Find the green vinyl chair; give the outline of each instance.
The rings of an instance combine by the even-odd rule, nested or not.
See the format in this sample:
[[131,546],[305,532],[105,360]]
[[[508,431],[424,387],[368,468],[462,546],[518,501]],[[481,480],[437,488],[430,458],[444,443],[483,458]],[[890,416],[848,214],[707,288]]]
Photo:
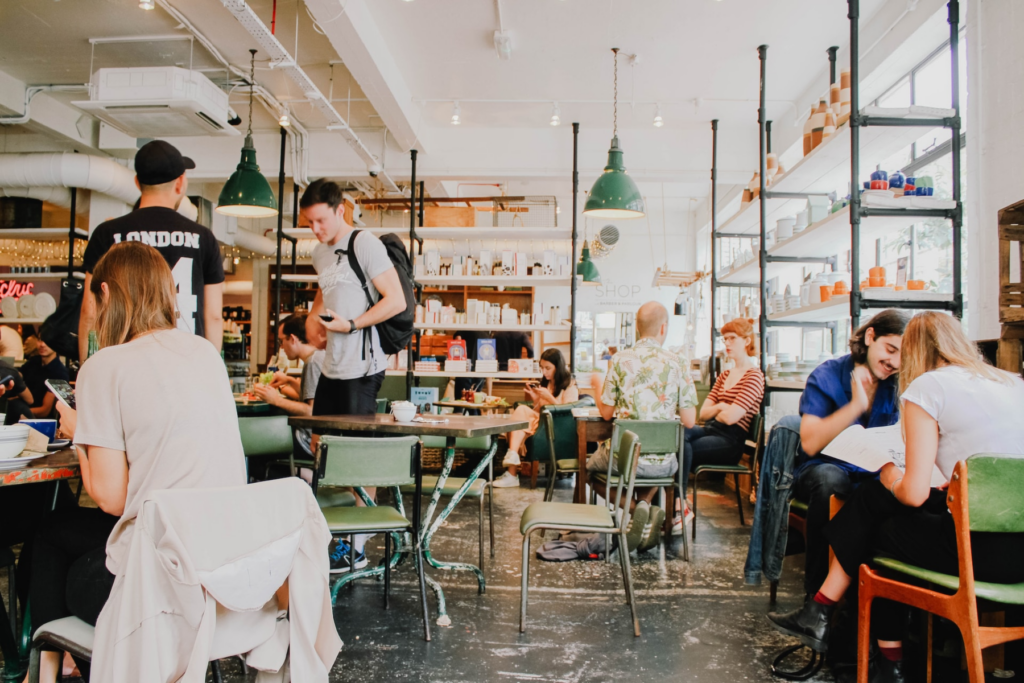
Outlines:
[[[332,536],[383,533],[385,541],[384,567],[384,609],[389,607],[392,537],[407,532],[411,532],[422,603],[425,640],[430,641],[429,621],[424,570],[424,560],[419,542],[420,528],[421,488],[415,486],[421,467],[420,457],[421,445],[418,437],[408,436],[389,438],[376,438],[333,436],[320,437],[317,456],[320,462],[315,471],[323,471],[318,477],[314,475],[314,494],[320,485],[355,488],[366,505],[362,507],[321,507]],[[395,506],[378,505],[365,494],[364,487],[389,487]],[[414,485],[413,517],[411,521],[404,515],[400,486]],[[332,589],[332,605],[336,602],[341,584],[339,580]],[[354,544],[350,543],[350,567],[355,567]]]
[[[884,598],[926,611],[929,615],[927,641],[927,678],[931,680],[932,614],[953,621],[960,630],[963,640],[970,683],[982,683],[986,680],[981,649],[1024,637],[1024,627],[992,627],[979,625],[979,606],[998,611],[1004,605],[1024,605],[1024,583],[1004,584],[975,581],[971,547],[971,532],[1024,534],[1024,460],[1020,456],[996,454],[978,454],[956,464],[947,493],[947,504],[955,525],[959,570],[958,575],[950,575],[915,566],[887,557],[874,557],[871,567],[861,564],[859,576],[858,671],[867,671],[870,640],[871,605],[874,599]],[[897,575],[915,582],[929,584],[937,591],[888,577]]]
[[[640,438],[640,455],[676,455],[678,460],[682,450],[683,428],[679,420],[642,420],[618,419],[614,423],[611,443],[615,444],[624,430],[631,431]],[[662,478],[636,478],[635,487],[644,488],[655,487],[659,489],[659,505],[666,513],[664,532],[662,538],[663,547],[670,537],[675,505],[675,488],[679,486],[680,492],[684,491],[682,477],[681,461],[676,475]],[[616,485],[618,479],[617,475],[612,474],[612,461],[610,457],[607,471],[603,473],[592,473],[591,478],[604,484]],[[689,561],[688,543],[685,532],[682,536],[684,561]],[[591,488],[592,503],[596,500],[596,492]]]
[[384,414],[388,412],[389,402],[387,398],[376,398],[376,414]]
[[[617,478],[613,511],[603,505],[550,502],[536,502],[527,507],[521,518],[520,530],[523,535],[522,562],[520,632],[525,632],[526,611],[527,607],[531,533],[539,529],[552,529],[572,532],[616,534],[619,544],[619,557],[627,601],[631,609],[634,635],[638,637],[640,632],[626,535],[630,520],[629,505],[633,492],[637,462],[640,450],[639,438],[635,433],[623,429],[615,455],[618,471],[625,474]],[[610,544],[606,549],[606,555],[611,554]]]
[[[479,562],[478,566],[483,568],[485,560],[484,499],[486,492],[488,501],[488,514],[490,549],[490,557],[495,558],[493,491],[491,487],[493,476],[493,462],[489,462],[487,479],[482,476],[473,482],[462,499],[478,500]],[[456,439],[455,449],[489,451],[492,444],[490,436],[467,438],[461,437]],[[466,482],[466,478],[449,476],[446,480],[441,496],[447,498],[453,497]],[[446,448],[446,437],[421,436],[423,447]],[[439,478],[434,475],[423,475],[423,490],[433,491]],[[403,494],[413,493],[414,486],[408,485],[400,488]]]
[[[696,467],[693,473],[693,494],[692,509],[694,516],[692,527],[692,536],[695,541],[697,522],[697,485],[699,475],[706,472],[720,472],[733,475],[740,525],[745,526],[742,495],[739,479],[739,475],[748,475],[754,478],[754,469],[740,463],[734,465],[704,465]],[[760,414],[755,414],[752,419],[743,448],[744,454],[749,454],[751,465],[756,465],[762,450],[764,417]]]
[[[578,433],[575,419],[572,414],[573,408],[591,407],[596,404],[591,396],[583,395],[577,402],[542,407],[537,432],[524,441],[524,462],[528,462],[532,465],[530,474],[531,488],[536,488],[537,474],[536,463],[541,462],[547,463],[547,472],[555,474],[548,477],[548,486],[545,493],[545,500],[552,500],[554,482],[560,473],[578,473]],[[545,413],[550,415],[550,421],[544,418]]]

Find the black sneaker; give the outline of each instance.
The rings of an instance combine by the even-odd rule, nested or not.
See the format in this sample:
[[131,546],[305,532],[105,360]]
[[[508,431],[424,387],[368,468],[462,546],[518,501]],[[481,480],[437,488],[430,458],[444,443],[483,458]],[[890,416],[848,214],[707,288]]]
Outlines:
[[827,653],[831,618],[836,605],[827,606],[817,602],[808,596],[802,608],[785,614],[773,612],[767,615],[768,619],[777,630],[787,635],[798,638],[803,644],[820,653]]
[[[350,547],[349,543],[343,540],[336,540],[333,548],[329,551],[330,563],[330,573],[335,574],[346,573],[350,571]],[[368,562],[364,552],[358,552],[355,557],[355,569],[360,569],[367,566]]]

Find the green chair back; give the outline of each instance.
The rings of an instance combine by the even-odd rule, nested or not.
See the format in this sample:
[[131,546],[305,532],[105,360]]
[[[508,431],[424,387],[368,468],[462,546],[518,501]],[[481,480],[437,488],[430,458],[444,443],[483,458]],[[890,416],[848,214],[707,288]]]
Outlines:
[[640,438],[641,455],[654,454],[678,454],[681,446],[681,423],[677,420],[640,420],[616,419],[613,430],[612,443],[616,442],[616,434],[626,430],[631,431]]
[[[620,474],[617,481],[613,509],[628,509],[629,503],[632,498],[635,481],[635,474],[639,456],[640,441],[638,435],[628,430],[623,430],[614,456],[618,470]],[[621,530],[626,531],[630,515],[624,514],[620,515]]]
[[388,412],[388,398],[376,398],[376,414],[384,414]]
[[291,455],[293,446],[292,431],[288,423],[288,415],[280,416],[246,417],[238,417],[240,433],[243,447],[243,452],[246,457],[272,455]]
[[548,462],[558,458],[574,458],[578,450],[578,442],[576,422],[571,411],[575,408],[592,407],[596,404],[591,396],[583,395],[578,402],[544,406],[540,411],[550,413],[552,417],[553,432],[549,431],[546,420],[541,419],[536,433],[526,441],[527,459],[531,461]]
[[418,437],[412,436],[389,438],[376,438],[331,436],[320,437],[319,451],[323,469],[317,485],[321,486],[344,487],[395,487],[415,483],[415,459],[419,441]]
[[[485,451],[491,448],[491,436],[479,436],[477,437],[457,437],[455,447],[459,449]],[[421,439],[424,447],[431,448],[446,448],[446,437],[432,436],[423,436]]]
[[968,497],[970,530],[979,532],[1018,533],[1024,532],[1024,460],[1017,456],[997,454],[978,454],[967,458]]

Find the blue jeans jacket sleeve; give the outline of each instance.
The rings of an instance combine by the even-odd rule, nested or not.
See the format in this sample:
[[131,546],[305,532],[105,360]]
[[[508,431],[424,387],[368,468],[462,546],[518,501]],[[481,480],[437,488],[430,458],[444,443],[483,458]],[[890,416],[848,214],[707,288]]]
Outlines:
[[751,536],[744,571],[744,582],[749,585],[760,585],[762,572],[769,581],[777,581],[781,573],[788,535],[788,522],[794,465],[800,440],[800,415],[791,415],[781,419],[773,428],[763,458]]

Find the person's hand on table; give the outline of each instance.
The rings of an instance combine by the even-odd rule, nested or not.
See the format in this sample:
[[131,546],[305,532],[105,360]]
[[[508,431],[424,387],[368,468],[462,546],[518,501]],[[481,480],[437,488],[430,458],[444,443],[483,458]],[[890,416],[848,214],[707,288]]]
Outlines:
[[56,404],[56,408],[60,416],[60,422],[57,436],[61,438],[74,439],[77,422],[77,411],[58,401]]
[[534,388],[535,401],[539,399],[546,404],[554,404],[555,400],[554,397],[548,389],[539,385]]
[[334,318],[328,322],[318,316],[317,319],[325,329],[338,333],[348,334],[351,331],[351,327],[349,321],[341,317],[333,311],[329,309],[325,309],[325,314]]
[[253,388],[253,393],[262,400],[273,406],[278,406],[282,398],[281,393],[271,385],[256,384]]
[[866,367],[859,366],[854,369],[851,375],[851,404],[857,407],[859,413],[862,414],[868,410],[869,406],[869,400],[867,392],[867,388],[872,382],[872,378],[870,372]]
[[277,388],[285,385],[290,383],[290,377],[284,372],[276,371],[273,376],[272,380],[269,385],[270,387]]

